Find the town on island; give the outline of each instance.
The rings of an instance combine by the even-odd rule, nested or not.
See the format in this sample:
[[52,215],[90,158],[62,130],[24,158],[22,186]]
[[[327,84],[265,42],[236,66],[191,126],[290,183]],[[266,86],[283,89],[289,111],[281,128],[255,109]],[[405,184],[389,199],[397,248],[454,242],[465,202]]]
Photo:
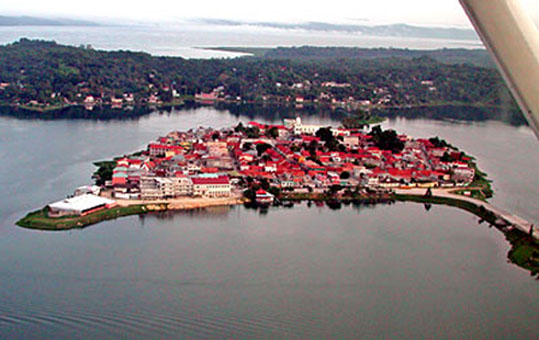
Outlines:
[[16,223],[21,227],[44,230],[63,230],[82,227],[123,216],[175,210],[190,210],[218,206],[242,205],[267,211],[269,206],[293,206],[298,200],[338,209],[343,204],[371,204],[409,201],[423,203],[428,210],[434,204],[450,205],[477,215],[480,223],[485,222],[503,232],[512,246],[508,256],[511,262],[531,271],[533,275],[539,273],[539,263],[536,256],[538,235],[533,224],[515,215],[495,207],[485,200],[493,195],[489,179],[477,168],[474,158],[439,138],[415,138],[389,130],[383,130],[380,126],[352,128],[305,124],[299,118],[285,119],[282,125],[272,125],[255,122],[219,129],[201,127],[187,131],[173,131],[149,143],[145,150],[94,163],[99,168],[93,175],[95,184],[78,187],[74,193],[66,198],[29,213]]
[[487,221],[506,227],[533,231],[529,223],[510,214],[505,215],[484,201],[493,194],[487,176],[477,169],[474,159],[438,137],[418,139],[376,126],[357,128],[331,127],[304,123],[299,117],[285,120],[282,125],[271,125],[252,122],[218,130],[201,127],[187,131],[173,131],[149,143],[146,150],[96,163],[99,168],[94,174],[95,184],[78,188],[70,197],[47,205],[44,209],[29,214],[18,222],[20,226],[42,229],[66,229],[84,226],[120,216],[145,213],[151,211],[191,209],[219,205],[249,204],[264,207],[269,205],[288,204],[298,200],[324,201],[329,205],[339,205],[343,199],[371,203],[399,200],[410,200],[453,205],[469,210]]

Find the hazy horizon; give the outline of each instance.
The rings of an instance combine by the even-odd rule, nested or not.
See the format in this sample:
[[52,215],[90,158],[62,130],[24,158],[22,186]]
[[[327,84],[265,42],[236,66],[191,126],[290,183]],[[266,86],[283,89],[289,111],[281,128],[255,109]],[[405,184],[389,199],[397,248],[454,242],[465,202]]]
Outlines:
[[[200,19],[229,20],[251,23],[266,22],[289,24],[316,22],[344,25],[376,25],[407,24],[417,26],[451,27],[473,29],[458,0],[441,0],[437,1],[419,0],[410,0],[405,2],[393,0],[380,0],[374,3],[361,1],[353,3],[341,0],[332,1],[331,6],[303,1],[295,2],[275,0],[270,3],[248,2],[240,0],[230,0],[225,3],[212,0],[203,3],[205,4],[176,2],[164,0],[156,0],[149,3],[135,4],[126,0],[114,1],[96,0],[81,12],[80,3],[64,0],[52,0],[47,2],[47,7],[43,8],[42,2],[35,0],[23,0],[5,3],[0,6],[0,15],[11,16],[29,16],[49,18],[60,18],[86,20],[105,23],[169,25],[195,22]],[[534,0],[520,0],[535,23],[539,25],[539,2]]]

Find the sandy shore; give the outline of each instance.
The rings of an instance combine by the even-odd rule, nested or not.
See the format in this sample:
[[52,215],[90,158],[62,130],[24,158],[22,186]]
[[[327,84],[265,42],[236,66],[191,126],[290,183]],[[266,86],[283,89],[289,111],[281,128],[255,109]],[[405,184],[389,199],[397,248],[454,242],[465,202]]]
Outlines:
[[226,198],[184,197],[171,199],[153,200],[137,200],[115,199],[119,206],[146,205],[149,210],[184,210],[215,206],[222,206],[243,204],[244,200],[240,195],[234,195]]

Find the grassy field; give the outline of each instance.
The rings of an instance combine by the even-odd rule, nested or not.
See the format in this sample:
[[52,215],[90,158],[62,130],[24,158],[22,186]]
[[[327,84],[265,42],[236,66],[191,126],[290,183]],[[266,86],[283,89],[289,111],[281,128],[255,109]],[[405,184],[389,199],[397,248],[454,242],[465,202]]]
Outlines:
[[511,243],[512,247],[508,254],[509,260],[517,265],[530,271],[532,276],[536,276],[539,280],[539,242],[531,237],[518,230],[511,230],[505,234],[507,240]]
[[134,205],[136,206],[122,207],[117,207],[110,209],[102,210],[85,216],[52,218],[48,217],[46,208],[28,213],[25,217],[15,223],[19,226],[32,229],[47,230],[63,230],[75,228],[80,228],[97,223],[102,221],[114,219],[123,216],[146,213],[148,210],[145,205]]

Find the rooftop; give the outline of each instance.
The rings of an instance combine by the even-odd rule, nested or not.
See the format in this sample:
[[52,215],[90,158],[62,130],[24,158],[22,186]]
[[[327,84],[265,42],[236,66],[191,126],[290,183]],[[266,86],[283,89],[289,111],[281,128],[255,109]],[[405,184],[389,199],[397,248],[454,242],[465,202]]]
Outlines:
[[83,195],[77,196],[53,203],[49,204],[50,208],[61,210],[78,211],[83,211],[91,209],[106,204],[112,204],[116,202],[113,200],[91,194],[85,194]]
[[229,178],[226,176],[220,176],[218,177],[192,177],[192,181],[194,185],[200,185],[219,184],[229,184]]

